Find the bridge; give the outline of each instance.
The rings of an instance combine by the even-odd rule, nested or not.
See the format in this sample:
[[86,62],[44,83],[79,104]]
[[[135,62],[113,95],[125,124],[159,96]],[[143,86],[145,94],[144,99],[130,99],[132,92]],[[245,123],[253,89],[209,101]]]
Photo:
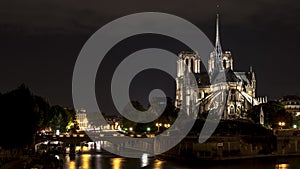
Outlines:
[[[129,152],[131,153],[135,151],[140,152],[142,151],[150,154],[154,154],[154,142],[155,144],[154,135],[149,134],[145,136],[139,134],[126,136],[126,135],[119,133],[113,132],[89,132],[88,134],[84,133],[76,134],[47,135],[41,136],[36,137],[35,142],[39,144],[46,142],[48,143],[51,142],[61,143],[61,146],[65,148],[66,147],[70,148],[69,152],[75,152],[76,147],[81,146],[81,152],[83,152],[83,145],[88,145],[92,147],[92,149],[98,150],[99,152],[105,150],[110,150],[110,152],[115,152],[119,154]],[[139,142],[137,139],[128,139],[131,138],[139,138]]]

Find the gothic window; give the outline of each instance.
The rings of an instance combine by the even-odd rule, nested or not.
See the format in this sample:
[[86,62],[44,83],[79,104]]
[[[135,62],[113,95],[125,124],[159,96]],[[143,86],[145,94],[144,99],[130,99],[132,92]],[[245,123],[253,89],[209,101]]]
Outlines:
[[230,114],[234,114],[234,106],[231,105],[230,108]]
[[231,100],[234,101],[235,99],[235,90],[231,90]]

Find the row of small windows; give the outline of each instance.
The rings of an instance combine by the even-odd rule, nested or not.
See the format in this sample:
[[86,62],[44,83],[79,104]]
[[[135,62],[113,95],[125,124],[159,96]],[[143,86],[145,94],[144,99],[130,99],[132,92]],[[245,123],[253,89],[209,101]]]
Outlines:
[[300,110],[300,106],[287,106],[284,108],[289,109]]
[[298,102],[294,102],[288,101],[284,103],[286,104],[284,105],[299,105],[300,103]]

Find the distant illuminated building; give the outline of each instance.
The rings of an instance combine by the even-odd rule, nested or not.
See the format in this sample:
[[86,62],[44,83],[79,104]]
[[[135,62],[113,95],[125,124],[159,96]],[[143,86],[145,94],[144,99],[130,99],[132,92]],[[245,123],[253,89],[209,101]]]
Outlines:
[[78,110],[76,115],[76,119],[78,123],[80,130],[84,130],[87,129],[88,125],[88,121],[86,111],[87,110],[81,109],[79,110]]
[[[238,72],[234,71],[232,53],[229,51],[223,51],[221,47],[219,28],[219,15],[217,15],[216,26],[216,35],[215,48],[211,53],[208,62],[208,66],[207,70],[201,67],[202,60],[200,58],[197,52],[181,51],[177,63],[177,76],[176,81],[177,85],[176,90],[176,107],[182,107],[187,110],[187,114],[194,112],[196,105],[199,105],[199,112],[202,113],[207,112],[213,109],[217,109],[221,106],[225,106],[222,116],[223,119],[237,119],[241,118],[243,119],[247,118],[246,114],[247,110],[251,109],[254,105],[258,105],[267,101],[267,97],[257,98],[255,94],[256,92],[256,81],[255,74],[251,66],[248,72]],[[197,85],[190,85],[191,81],[190,77],[193,75],[196,79]],[[220,72],[225,76],[221,81],[218,79]],[[198,86],[199,93],[196,92],[194,86]],[[215,101],[221,99],[221,101]]]
[[277,101],[285,105],[284,106],[284,107],[286,111],[292,114],[293,120],[300,120],[300,97],[299,97],[295,95],[286,95],[288,96],[284,96],[281,98],[277,99]]

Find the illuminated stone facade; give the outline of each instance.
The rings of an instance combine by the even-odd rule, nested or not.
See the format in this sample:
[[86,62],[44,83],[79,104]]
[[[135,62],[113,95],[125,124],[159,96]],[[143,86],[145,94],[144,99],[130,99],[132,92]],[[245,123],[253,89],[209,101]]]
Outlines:
[[[216,29],[216,34],[215,49],[211,53],[208,62],[208,67],[205,69],[197,52],[190,52],[184,51],[179,54],[179,58],[177,62],[177,75],[176,84],[177,82],[176,101],[175,103],[177,107],[182,106],[186,108],[188,114],[190,114],[191,110],[195,108],[195,105],[199,106],[199,113],[209,112],[212,109],[214,109],[223,104],[224,108],[222,115],[222,119],[231,119],[246,118],[246,111],[253,106],[267,101],[266,99],[256,98],[256,83],[255,74],[251,67],[248,72],[236,72],[233,68],[233,59],[231,51],[222,51],[220,40],[219,27],[219,17],[217,14]],[[196,78],[198,90],[198,93],[193,87],[193,85],[186,85],[192,82],[190,78],[192,75]],[[215,80],[220,72],[224,77],[222,81]],[[216,102],[215,99],[218,95],[222,95],[223,100]]]
[[87,129],[88,125],[88,121],[87,117],[86,110],[82,109],[78,110],[77,109],[76,119],[78,123],[80,130],[83,130]]

